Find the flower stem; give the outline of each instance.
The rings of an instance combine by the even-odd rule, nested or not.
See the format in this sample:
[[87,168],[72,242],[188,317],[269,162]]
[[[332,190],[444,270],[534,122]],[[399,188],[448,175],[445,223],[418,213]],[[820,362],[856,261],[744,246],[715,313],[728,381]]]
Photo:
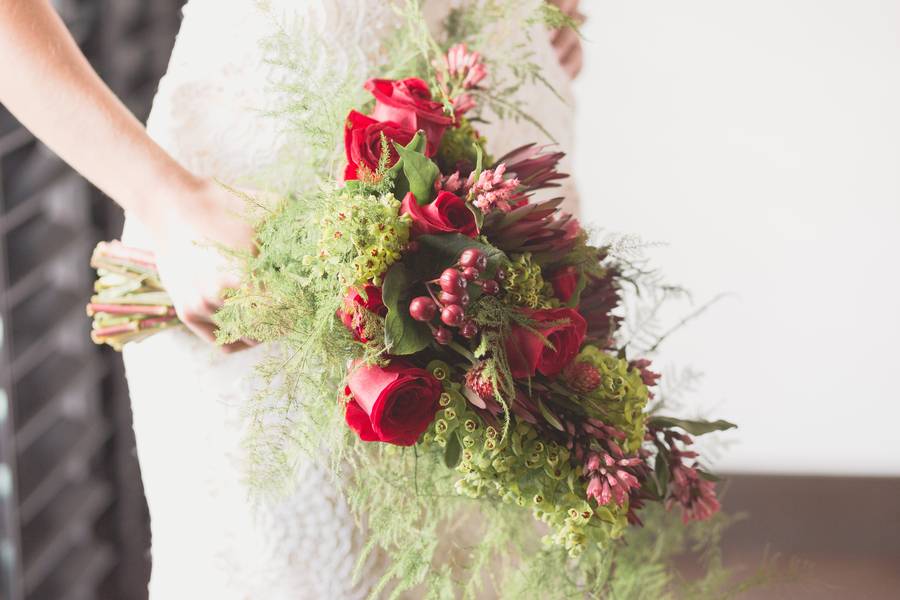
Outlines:
[[447,346],[455,351],[462,356],[470,361],[473,365],[478,362],[474,354],[464,347],[455,341],[451,341]]

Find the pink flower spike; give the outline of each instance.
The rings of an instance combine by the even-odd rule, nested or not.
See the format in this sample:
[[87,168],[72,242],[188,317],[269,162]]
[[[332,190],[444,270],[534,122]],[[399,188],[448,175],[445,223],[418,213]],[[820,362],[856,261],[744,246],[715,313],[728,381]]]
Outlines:
[[520,181],[516,178],[505,179],[506,164],[501,163],[495,168],[482,171],[477,181],[474,180],[474,172],[470,174],[468,182],[470,196],[474,198],[473,204],[486,214],[498,210],[509,213],[512,209],[511,201],[518,199],[516,194]]
[[454,112],[457,117],[461,116],[472,109],[477,105],[473,97],[469,93],[464,93],[453,99],[453,108]]
[[455,45],[448,50],[445,60],[450,77],[458,80],[464,89],[471,89],[478,85],[487,75],[487,71],[482,59],[481,53],[475,52],[469,52],[465,44],[460,43]]

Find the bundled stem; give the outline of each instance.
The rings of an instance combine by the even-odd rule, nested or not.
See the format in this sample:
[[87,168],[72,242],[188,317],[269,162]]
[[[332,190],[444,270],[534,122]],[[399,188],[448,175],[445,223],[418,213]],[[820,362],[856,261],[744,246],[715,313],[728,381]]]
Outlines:
[[92,255],[91,266],[97,270],[98,278],[94,286],[95,294],[86,308],[87,315],[93,318],[92,339],[96,344],[106,344],[120,351],[125,343],[142,339],[154,333],[179,325],[180,321],[177,317],[171,299],[162,286],[153,253],[124,245],[118,240],[108,242],[99,242]]

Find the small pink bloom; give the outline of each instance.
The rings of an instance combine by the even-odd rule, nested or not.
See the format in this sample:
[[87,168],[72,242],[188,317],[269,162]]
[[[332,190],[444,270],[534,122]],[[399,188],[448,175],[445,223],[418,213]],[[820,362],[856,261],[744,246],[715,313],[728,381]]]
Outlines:
[[496,210],[508,213],[512,208],[511,201],[517,198],[516,191],[519,186],[519,180],[515,178],[505,179],[506,165],[501,163],[494,169],[483,170],[476,182],[474,178],[474,171],[469,177],[467,185],[470,189],[470,194],[474,199],[473,204],[486,214]]

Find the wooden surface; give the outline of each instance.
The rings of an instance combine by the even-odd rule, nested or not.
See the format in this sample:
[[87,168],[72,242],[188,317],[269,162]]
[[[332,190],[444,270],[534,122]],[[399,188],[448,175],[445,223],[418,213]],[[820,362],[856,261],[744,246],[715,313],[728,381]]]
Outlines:
[[797,580],[746,593],[741,597],[750,599],[831,600],[900,600],[900,478],[863,478],[756,475],[733,475],[728,478],[724,500],[725,509],[731,513],[746,513],[747,518],[733,526],[726,536],[723,548],[726,562],[733,566],[753,566],[766,553],[777,554],[784,565],[792,560],[806,563],[799,571]]

